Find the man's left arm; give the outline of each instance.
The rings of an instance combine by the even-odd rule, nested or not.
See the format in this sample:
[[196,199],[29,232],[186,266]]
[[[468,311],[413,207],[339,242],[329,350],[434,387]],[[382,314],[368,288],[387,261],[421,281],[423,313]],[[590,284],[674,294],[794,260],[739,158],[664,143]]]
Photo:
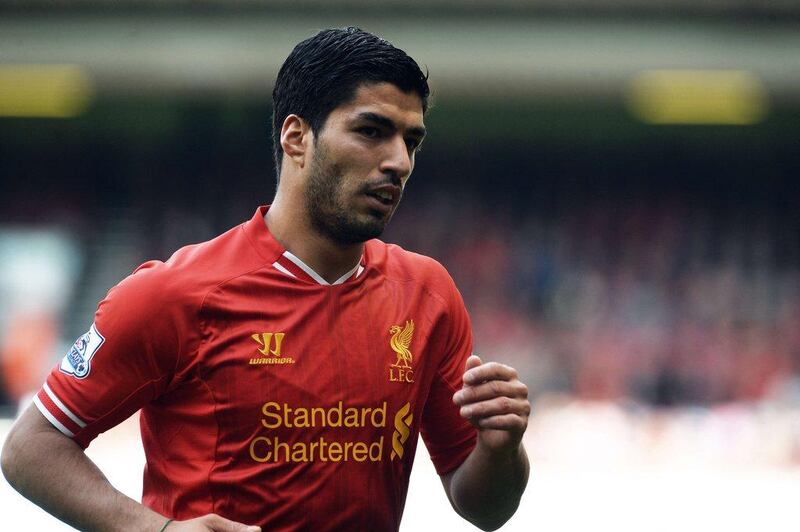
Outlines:
[[478,430],[477,446],[459,467],[441,477],[447,495],[455,510],[463,517],[483,530],[495,530],[504,524],[515,512],[527,483],[529,472],[528,458],[522,445],[522,437],[526,429],[531,408],[527,396],[527,387],[519,379],[515,369],[495,362],[483,363],[479,357],[473,355],[467,360],[463,380],[463,387],[453,395],[453,401],[460,409],[460,415],[470,421]]

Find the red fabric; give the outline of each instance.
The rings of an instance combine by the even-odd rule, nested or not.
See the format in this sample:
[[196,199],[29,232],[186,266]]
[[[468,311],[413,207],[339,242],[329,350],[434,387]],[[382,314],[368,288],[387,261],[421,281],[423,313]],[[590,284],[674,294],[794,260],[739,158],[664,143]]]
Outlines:
[[[366,243],[363,272],[339,285],[323,286],[306,277],[291,277],[272,266],[285,252],[267,230],[262,206],[251,220],[206,243],[180,249],[166,263],[148,262],[110,291],[95,315],[96,328],[105,340],[92,357],[90,373],[81,379],[55,368],[46,381],[57,398],[87,426],[80,430],[42,390],[41,403],[57,420],[68,421],[82,445],[140,408],[142,436],[147,457],[143,503],[161,513],[181,520],[211,512],[269,530],[329,529],[392,530],[399,527],[418,435],[421,430],[439,473],[446,473],[461,464],[475,445],[475,430],[460,418],[450,396],[460,385],[465,361],[473,349],[469,319],[457,290],[443,267],[433,260],[375,240]],[[403,361],[389,343],[399,329],[406,329],[413,320],[409,361]]]

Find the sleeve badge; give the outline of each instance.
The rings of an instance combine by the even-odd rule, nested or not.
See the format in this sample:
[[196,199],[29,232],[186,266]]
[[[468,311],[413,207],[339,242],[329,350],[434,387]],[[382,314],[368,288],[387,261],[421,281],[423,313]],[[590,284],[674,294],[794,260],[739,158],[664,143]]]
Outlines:
[[69,351],[62,360],[59,368],[61,372],[68,374],[80,379],[83,379],[89,375],[91,369],[90,365],[91,359],[104,342],[105,338],[98,331],[94,322],[88,332],[77,339]]

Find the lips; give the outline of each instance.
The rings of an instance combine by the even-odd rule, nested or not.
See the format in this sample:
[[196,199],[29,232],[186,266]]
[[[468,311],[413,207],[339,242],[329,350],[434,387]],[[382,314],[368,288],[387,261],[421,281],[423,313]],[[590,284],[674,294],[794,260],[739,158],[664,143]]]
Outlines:
[[398,203],[402,192],[399,187],[392,185],[382,185],[380,186],[370,188],[365,192],[367,196],[373,198],[385,206],[390,207]]

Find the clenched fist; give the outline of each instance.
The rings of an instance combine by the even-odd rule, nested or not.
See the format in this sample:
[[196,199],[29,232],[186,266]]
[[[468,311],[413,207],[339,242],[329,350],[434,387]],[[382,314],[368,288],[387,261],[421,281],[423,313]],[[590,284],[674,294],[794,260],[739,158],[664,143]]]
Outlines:
[[495,362],[483,363],[478,356],[471,355],[466,363],[462,389],[456,392],[453,397],[454,403],[460,407],[460,414],[478,429],[481,442],[490,450],[500,452],[506,451],[513,452],[518,449],[523,435],[526,430],[531,409],[527,386],[519,380],[517,372],[514,368]]

